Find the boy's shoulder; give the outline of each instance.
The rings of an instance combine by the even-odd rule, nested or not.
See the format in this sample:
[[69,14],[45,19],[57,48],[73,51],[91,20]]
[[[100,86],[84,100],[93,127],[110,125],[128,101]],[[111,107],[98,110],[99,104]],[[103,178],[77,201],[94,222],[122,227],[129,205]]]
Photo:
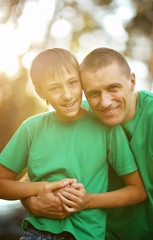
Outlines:
[[30,123],[34,122],[37,122],[42,121],[46,119],[50,118],[53,113],[54,112],[46,112],[42,113],[39,113],[41,114],[34,115],[25,120],[24,122],[27,123],[32,122]]
[[35,128],[36,126],[43,125],[47,122],[50,121],[51,117],[52,119],[53,112],[45,112],[43,113],[42,113],[32,116],[25,120],[24,121],[21,125],[22,127],[32,129],[30,128]]

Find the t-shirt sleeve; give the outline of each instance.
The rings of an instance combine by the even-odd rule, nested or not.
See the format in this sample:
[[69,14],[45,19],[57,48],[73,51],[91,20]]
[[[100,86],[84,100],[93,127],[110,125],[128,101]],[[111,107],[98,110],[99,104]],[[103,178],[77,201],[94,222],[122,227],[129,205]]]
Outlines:
[[119,176],[127,174],[133,172],[137,170],[137,166],[133,155],[130,148],[128,140],[121,126],[119,125],[112,127],[109,137],[108,146],[108,160],[111,165],[116,172]]
[[25,123],[23,123],[16,132],[10,140],[0,155],[0,163],[11,170],[17,173],[19,173],[26,167],[27,163],[28,155],[30,144],[30,140],[28,136],[28,133],[27,128]]

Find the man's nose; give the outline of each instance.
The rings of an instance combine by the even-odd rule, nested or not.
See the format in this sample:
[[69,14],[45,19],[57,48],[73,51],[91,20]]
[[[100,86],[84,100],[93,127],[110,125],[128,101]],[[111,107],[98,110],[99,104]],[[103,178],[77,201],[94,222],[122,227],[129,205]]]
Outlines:
[[104,108],[108,108],[111,104],[112,103],[110,94],[108,93],[101,93],[101,97],[100,102],[102,107]]

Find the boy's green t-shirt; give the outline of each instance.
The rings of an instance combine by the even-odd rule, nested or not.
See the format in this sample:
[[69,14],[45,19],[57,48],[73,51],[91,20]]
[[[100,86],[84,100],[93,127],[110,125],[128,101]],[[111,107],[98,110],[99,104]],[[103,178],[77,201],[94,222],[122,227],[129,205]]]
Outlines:
[[[133,156],[128,146],[128,142],[122,129],[120,126],[110,128],[103,125],[90,110],[84,117],[70,122],[64,122],[57,119],[53,112],[42,114],[32,117],[23,123],[0,155],[0,163],[15,172],[20,173],[26,166],[31,181],[45,181],[54,182],[66,178],[76,178],[79,182],[84,184],[85,188],[88,193],[99,193],[107,191],[108,183],[108,160],[119,175],[124,175],[137,169]],[[57,220],[40,217],[30,214],[29,218],[23,221],[24,230],[28,227],[28,221],[38,229],[55,233],[59,233],[63,231],[71,232],[78,240],[94,240],[105,239],[106,209],[88,209],[80,212],[74,213],[66,218],[61,220]]]
[[[114,209],[108,209],[107,233],[107,239],[114,240],[120,239],[123,240],[153,240],[153,94],[146,91],[140,91],[138,97],[136,111],[135,115],[129,122],[122,124],[122,126],[127,136],[130,143],[130,146],[135,157],[137,165],[145,187],[148,197],[146,201],[135,205],[122,208]],[[122,179],[117,176],[112,168],[110,168],[109,181],[109,186],[108,190],[110,191],[124,186]]]

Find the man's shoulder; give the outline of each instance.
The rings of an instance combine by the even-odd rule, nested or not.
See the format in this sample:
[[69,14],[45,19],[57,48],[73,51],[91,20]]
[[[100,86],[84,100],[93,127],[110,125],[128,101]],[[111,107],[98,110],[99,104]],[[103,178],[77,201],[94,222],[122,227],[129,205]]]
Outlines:
[[143,118],[147,120],[148,121],[149,121],[153,122],[153,117],[152,119],[153,113],[153,93],[143,90],[144,91],[140,91],[139,93],[138,108],[137,113],[139,113],[139,117],[141,114],[141,118]]
[[152,111],[153,109],[153,93],[149,92],[145,90],[140,91],[137,93],[139,93],[138,98],[138,106],[139,108],[145,110],[146,108],[146,110],[150,108],[151,108]]
[[142,90],[138,92],[139,94],[139,98],[140,98],[146,101],[151,102],[153,101],[153,93],[145,90]]

